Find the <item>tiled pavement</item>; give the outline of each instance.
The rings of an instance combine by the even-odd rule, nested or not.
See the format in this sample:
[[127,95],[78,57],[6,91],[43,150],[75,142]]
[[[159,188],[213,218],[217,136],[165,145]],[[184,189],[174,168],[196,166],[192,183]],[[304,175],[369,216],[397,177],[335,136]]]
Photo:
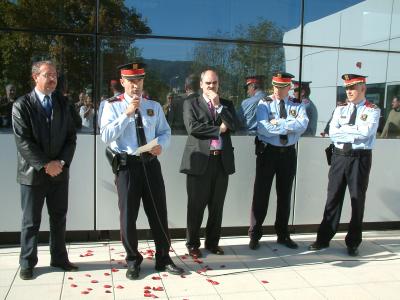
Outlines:
[[220,244],[225,250],[225,256],[217,256],[202,249],[204,257],[198,262],[187,256],[184,241],[175,239],[172,245],[180,259],[170,252],[177,265],[185,268],[186,272],[184,276],[176,276],[154,271],[154,260],[151,255],[155,245],[150,241],[141,241],[140,250],[146,255],[141,267],[140,279],[135,281],[126,280],[125,273],[124,251],[120,242],[94,243],[73,243],[69,245],[69,259],[80,266],[79,272],[64,272],[49,266],[50,255],[47,246],[39,246],[39,262],[34,271],[34,280],[24,281],[18,277],[18,247],[0,248],[0,299],[20,300],[55,299],[176,299],[289,299],[400,299],[400,231],[364,232],[364,240],[360,248],[360,256],[355,258],[348,257],[343,240],[345,234],[337,234],[330,248],[315,252],[308,251],[307,246],[315,239],[315,235],[296,234],[291,236],[301,246],[295,251],[276,244],[274,236],[265,236],[261,241],[261,248],[255,251],[248,249],[248,237],[223,238]]

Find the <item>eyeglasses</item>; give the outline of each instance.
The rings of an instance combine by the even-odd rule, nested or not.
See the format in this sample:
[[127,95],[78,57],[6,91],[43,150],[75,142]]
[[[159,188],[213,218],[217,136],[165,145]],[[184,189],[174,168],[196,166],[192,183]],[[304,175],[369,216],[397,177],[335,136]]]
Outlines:
[[49,79],[49,78],[56,79],[57,79],[57,73],[43,73],[45,74],[41,74],[44,78]]
[[206,85],[211,85],[211,84],[215,85],[218,84],[218,81],[214,81],[210,82],[205,82]]

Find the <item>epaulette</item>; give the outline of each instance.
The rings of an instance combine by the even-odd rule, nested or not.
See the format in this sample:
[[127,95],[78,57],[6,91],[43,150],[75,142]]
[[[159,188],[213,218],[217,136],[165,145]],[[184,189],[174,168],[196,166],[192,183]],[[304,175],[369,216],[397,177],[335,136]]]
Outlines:
[[114,96],[106,100],[107,102],[112,103],[119,102],[123,101],[124,97],[123,98],[123,94],[116,96]]
[[301,103],[301,100],[297,98],[289,98],[289,101],[293,101],[291,102],[299,104]]
[[377,109],[379,107],[373,103],[372,103],[368,101],[366,101],[365,106],[369,108]]
[[273,100],[271,97],[267,96],[262,98],[261,97],[261,101],[266,102],[272,102]]
[[346,102],[341,102],[343,103],[340,103],[336,106],[346,106],[349,104]]

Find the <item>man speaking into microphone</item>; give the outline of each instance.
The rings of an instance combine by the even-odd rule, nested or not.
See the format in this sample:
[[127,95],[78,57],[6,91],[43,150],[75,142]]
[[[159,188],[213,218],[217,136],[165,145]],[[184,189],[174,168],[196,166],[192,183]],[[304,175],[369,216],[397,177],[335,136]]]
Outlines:
[[[120,227],[122,243],[126,251],[126,260],[128,267],[126,274],[127,279],[135,280],[139,277],[140,267],[143,258],[138,249],[138,242],[136,224],[141,199],[154,238],[156,249],[156,270],[178,275],[183,273],[183,269],[176,266],[172,261],[169,255],[170,241],[168,231],[166,199],[165,188],[160,164],[157,158],[170,143],[171,130],[165,118],[162,108],[158,102],[144,98],[142,94],[145,75],[145,65],[138,60],[118,67],[121,75],[120,81],[125,93],[108,99],[105,104],[101,119],[101,127],[100,131],[102,139],[116,155],[118,163],[115,181],[118,193],[118,201],[120,213]],[[157,138],[157,145],[139,156],[135,155],[137,149]]]

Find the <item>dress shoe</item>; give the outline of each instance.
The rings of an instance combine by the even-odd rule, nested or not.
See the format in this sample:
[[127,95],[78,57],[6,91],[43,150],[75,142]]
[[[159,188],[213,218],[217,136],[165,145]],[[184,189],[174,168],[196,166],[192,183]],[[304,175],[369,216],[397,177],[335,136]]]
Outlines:
[[21,279],[24,280],[29,280],[33,279],[33,268],[21,268],[20,270],[20,274],[19,274]]
[[349,256],[353,256],[354,257],[359,255],[358,247],[354,246],[355,247],[347,247],[347,251]]
[[202,256],[202,255],[201,251],[197,248],[188,248],[189,255],[193,257],[194,258],[201,258]]
[[141,265],[132,265],[128,267],[126,274],[126,278],[130,280],[135,280],[139,278],[140,266]]
[[253,250],[255,250],[259,248],[260,246],[259,241],[254,239],[251,239],[249,243],[249,248]]
[[287,237],[279,238],[277,239],[277,243],[284,245],[289,248],[292,249],[297,249],[298,247],[298,246],[288,235]]
[[156,263],[155,269],[158,271],[165,271],[171,274],[176,275],[180,275],[184,273],[184,270],[181,268],[177,266],[173,263],[168,263],[170,264],[162,265],[157,265]]
[[69,261],[66,261],[62,263],[55,263],[51,262],[50,264],[53,268],[54,267],[60,268],[65,271],[72,272],[78,271],[79,267]]
[[315,242],[310,245],[309,244],[308,250],[313,251],[324,249],[324,248],[328,248],[329,246],[329,244],[323,244],[316,241],[317,242]]
[[219,246],[215,246],[211,247],[206,247],[207,250],[214,254],[219,255],[224,255],[224,250]]

